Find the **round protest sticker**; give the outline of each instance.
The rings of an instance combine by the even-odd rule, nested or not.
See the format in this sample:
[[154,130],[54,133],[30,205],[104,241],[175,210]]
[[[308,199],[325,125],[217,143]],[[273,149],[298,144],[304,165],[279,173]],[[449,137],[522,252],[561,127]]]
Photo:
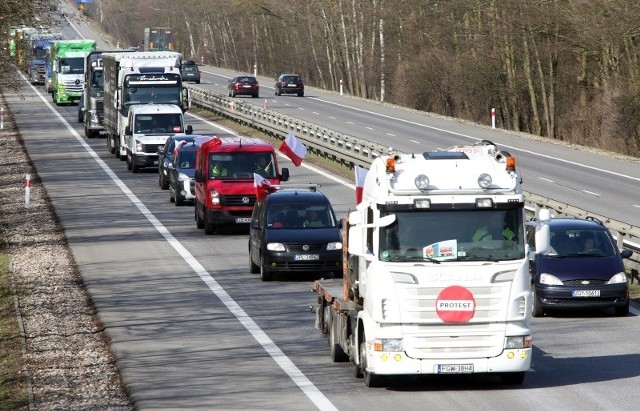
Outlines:
[[443,322],[452,323],[462,323],[467,322],[474,316],[476,304],[472,293],[466,288],[459,286],[453,286],[443,289],[440,293],[436,301],[436,311],[439,317]]

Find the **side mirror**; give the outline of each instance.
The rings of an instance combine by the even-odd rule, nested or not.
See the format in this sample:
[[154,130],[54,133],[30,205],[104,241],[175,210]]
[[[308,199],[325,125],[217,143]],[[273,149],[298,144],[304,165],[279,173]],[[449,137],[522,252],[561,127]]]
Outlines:
[[193,129],[192,125],[187,125],[185,132],[185,134],[190,135],[193,133]]
[[129,125],[128,124],[125,128],[125,135],[132,135],[131,129]]
[[282,181],[288,181],[290,177],[289,170],[288,168],[284,168],[281,170],[281,174],[280,179]]
[[200,183],[204,182],[204,179],[202,178],[202,174],[201,170],[196,170],[195,173],[194,178],[196,182]]
[[260,223],[259,219],[255,218],[251,220],[251,228],[254,229],[259,230],[260,228]]
[[624,249],[621,253],[621,257],[624,259],[630,258],[632,256],[633,252],[633,251],[628,249]]

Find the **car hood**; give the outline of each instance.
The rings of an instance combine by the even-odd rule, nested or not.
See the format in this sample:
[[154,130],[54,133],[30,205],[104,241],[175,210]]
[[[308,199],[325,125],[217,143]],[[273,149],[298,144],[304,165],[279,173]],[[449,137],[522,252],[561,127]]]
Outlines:
[[297,243],[325,243],[341,241],[339,229],[335,228],[307,228],[301,229],[271,228],[266,230],[265,235],[266,242]]
[[539,255],[536,260],[537,268],[537,273],[546,273],[551,274],[563,281],[574,279],[593,279],[608,280],[615,274],[624,271],[624,266],[621,257],[617,256],[605,257],[566,257],[544,256]]
[[194,178],[195,174],[195,169],[193,168],[177,168],[177,171],[182,174],[184,174],[192,178]]

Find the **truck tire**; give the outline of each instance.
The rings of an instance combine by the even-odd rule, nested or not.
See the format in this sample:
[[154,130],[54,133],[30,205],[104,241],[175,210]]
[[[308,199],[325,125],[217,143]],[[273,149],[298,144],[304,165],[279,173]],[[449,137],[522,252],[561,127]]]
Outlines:
[[127,152],[126,159],[126,164],[127,170],[132,170],[132,164],[131,159],[129,154]]
[[260,267],[253,262],[252,257],[252,248],[250,242],[249,243],[248,249],[249,253],[249,263],[250,273],[255,274],[259,273],[260,271]]
[[108,151],[109,153],[113,154],[115,153],[115,149],[112,145],[111,143],[112,141],[111,135],[109,134],[107,134],[106,142]]
[[330,349],[330,357],[333,362],[345,362],[349,361],[349,358],[340,345],[340,322],[338,317],[337,319],[337,315],[332,312],[331,317],[331,323],[329,327],[329,335],[328,337]]
[[366,369],[367,367],[367,352],[366,354],[367,346],[366,341],[366,337],[363,333],[359,346],[360,367],[363,377],[365,385],[370,388],[378,387],[382,387],[384,385],[385,379],[383,376],[368,372]]
[[139,173],[140,169],[140,167],[137,163],[137,159],[135,155],[131,154],[131,169],[132,173]]

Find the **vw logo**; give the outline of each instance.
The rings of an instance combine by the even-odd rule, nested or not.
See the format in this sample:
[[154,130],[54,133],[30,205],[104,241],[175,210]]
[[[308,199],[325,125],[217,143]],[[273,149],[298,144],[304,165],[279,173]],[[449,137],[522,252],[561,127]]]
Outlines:
[[250,200],[249,197],[243,197],[241,201],[242,201],[243,204],[249,204]]
[[309,250],[309,245],[305,244],[302,246],[302,250],[307,251]]

